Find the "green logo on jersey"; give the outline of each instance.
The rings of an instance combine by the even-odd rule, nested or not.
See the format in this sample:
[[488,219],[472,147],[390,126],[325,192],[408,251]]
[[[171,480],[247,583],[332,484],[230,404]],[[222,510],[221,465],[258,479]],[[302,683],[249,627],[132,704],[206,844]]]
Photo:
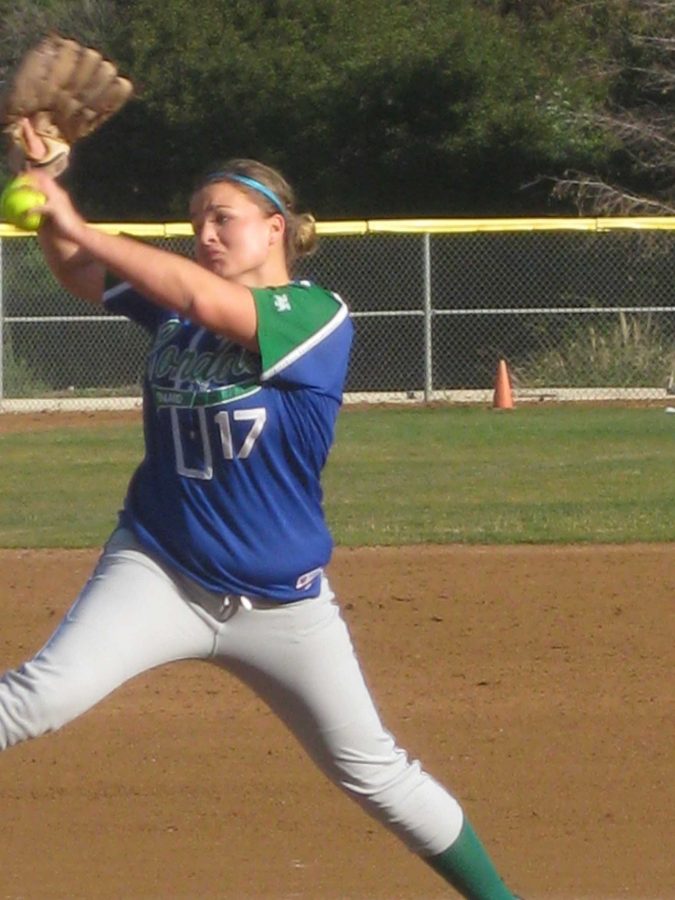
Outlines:
[[[211,351],[199,351],[190,347],[181,349],[171,340],[181,327],[181,322],[172,319],[160,328],[149,360],[148,377],[158,391],[157,382],[193,382],[197,390],[203,390],[208,385],[227,385],[244,380],[249,386],[260,373],[259,359],[247,350],[223,338],[217,347]],[[182,388],[169,389],[161,388],[172,394],[191,393],[190,389],[184,392]]]

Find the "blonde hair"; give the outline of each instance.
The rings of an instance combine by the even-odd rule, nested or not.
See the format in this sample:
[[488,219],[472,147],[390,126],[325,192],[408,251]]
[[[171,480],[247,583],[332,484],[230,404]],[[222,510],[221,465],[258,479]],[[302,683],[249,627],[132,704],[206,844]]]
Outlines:
[[212,183],[230,181],[249,196],[261,209],[269,214],[280,213],[284,216],[286,227],[284,237],[284,246],[286,262],[290,271],[298,259],[309,255],[315,251],[318,241],[315,218],[309,212],[297,213],[295,207],[296,202],[293,190],[286,180],[277,170],[258,161],[249,159],[232,159],[220,165],[212,166],[196,183],[195,192]]

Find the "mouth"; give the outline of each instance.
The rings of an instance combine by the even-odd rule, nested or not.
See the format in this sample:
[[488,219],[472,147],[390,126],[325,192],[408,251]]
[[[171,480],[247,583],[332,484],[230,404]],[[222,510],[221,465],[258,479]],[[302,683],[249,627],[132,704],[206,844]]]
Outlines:
[[199,255],[199,261],[206,269],[212,269],[222,267],[226,262],[226,254],[220,251],[214,250],[202,250]]
[[200,255],[208,260],[216,260],[224,258],[225,254],[221,249],[215,248],[211,249],[207,248],[203,248]]

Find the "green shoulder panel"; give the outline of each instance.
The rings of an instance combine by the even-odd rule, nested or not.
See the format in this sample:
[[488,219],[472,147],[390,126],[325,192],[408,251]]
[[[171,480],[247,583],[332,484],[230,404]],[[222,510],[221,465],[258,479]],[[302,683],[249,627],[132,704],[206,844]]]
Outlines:
[[257,310],[258,322],[258,339],[262,363],[262,379],[268,378],[301,356],[334,330],[347,315],[347,308],[338,296],[319,286],[306,282],[299,282],[276,288],[252,289]]

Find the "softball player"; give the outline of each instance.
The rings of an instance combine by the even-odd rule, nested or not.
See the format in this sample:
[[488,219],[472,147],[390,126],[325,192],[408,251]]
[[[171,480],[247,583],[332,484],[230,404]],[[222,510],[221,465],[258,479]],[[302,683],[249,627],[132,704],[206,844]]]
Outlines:
[[287,725],[325,774],[417,853],[463,896],[479,900],[513,900],[455,799],[400,748],[382,724],[361,673],[347,629],[325,573],[333,544],[323,516],[320,477],[331,445],[350,353],[352,322],[340,297],[314,284],[289,278],[295,259],[312,250],[316,239],[313,218],[295,213],[292,190],[277,172],[251,160],[234,160],[207,175],[194,191],[190,212],[196,240],[196,261],[89,227],[72,205],[66,192],[43,173],[29,176],[46,197],[39,239],[48,264],[64,286],[78,296],[124,314],[146,329],[151,341],[144,381],[145,456],[132,477],[119,521],[91,577],[49,642],[29,661],[0,681],[0,748],[55,730],[87,710],[132,676],[175,659],[200,659],[222,666],[251,687]]

